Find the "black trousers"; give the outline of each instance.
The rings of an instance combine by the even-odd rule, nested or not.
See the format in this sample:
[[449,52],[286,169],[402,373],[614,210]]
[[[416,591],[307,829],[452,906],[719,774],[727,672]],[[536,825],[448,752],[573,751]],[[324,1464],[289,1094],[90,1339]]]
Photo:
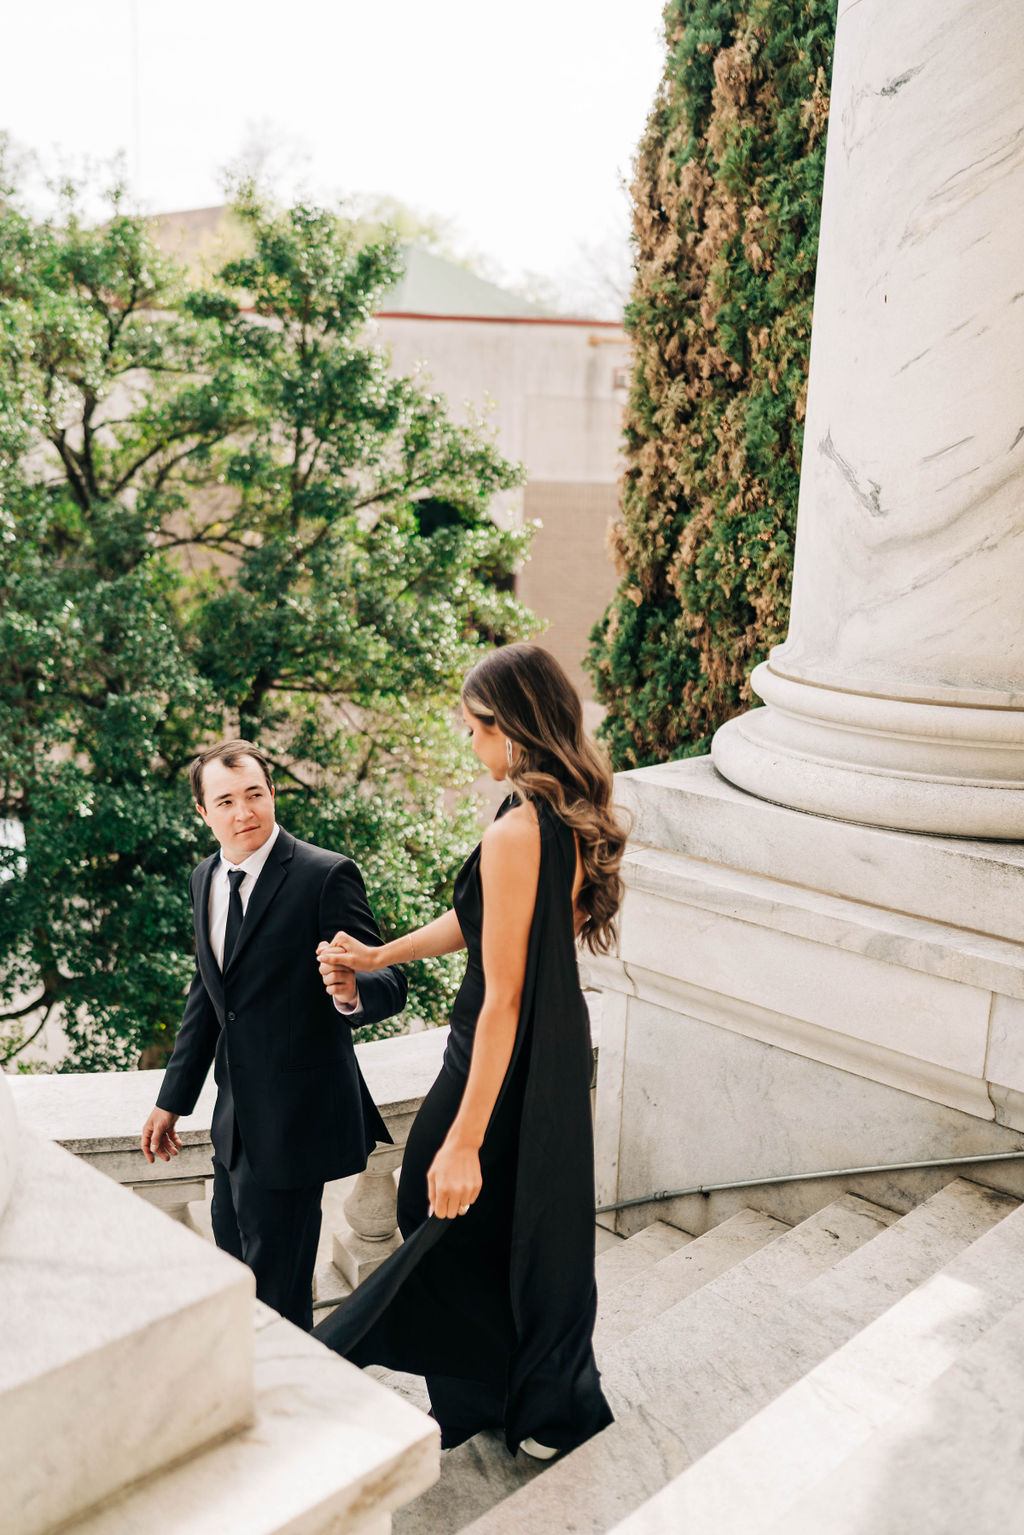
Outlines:
[[257,1182],[243,1148],[239,1146],[229,1169],[215,1155],[211,1214],[214,1237],[218,1247],[245,1263],[255,1273],[257,1297],[306,1332],[312,1329],[312,1282],[321,1224],[322,1184],[286,1190],[268,1189]]

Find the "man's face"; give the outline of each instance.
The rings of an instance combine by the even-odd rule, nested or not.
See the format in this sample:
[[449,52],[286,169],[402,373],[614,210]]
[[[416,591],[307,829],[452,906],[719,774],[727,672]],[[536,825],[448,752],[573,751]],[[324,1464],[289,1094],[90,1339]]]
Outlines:
[[241,756],[234,767],[229,767],[219,759],[206,764],[203,770],[203,804],[196,804],[197,811],[213,832],[229,862],[239,864],[262,846],[273,830],[275,819],[274,793],[267,783],[259,763],[249,756]]

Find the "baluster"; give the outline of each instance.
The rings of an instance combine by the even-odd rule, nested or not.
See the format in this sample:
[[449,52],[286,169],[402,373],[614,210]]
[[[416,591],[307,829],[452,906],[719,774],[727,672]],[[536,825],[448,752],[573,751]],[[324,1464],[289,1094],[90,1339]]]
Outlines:
[[371,1154],[365,1170],[360,1174],[343,1206],[347,1224],[334,1232],[333,1241],[333,1264],[353,1289],[401,1245],[401,1237],[397,1230],[397,1190],[394,1174],[402,1163],[405,1135],[399,1145],[379,1145]]

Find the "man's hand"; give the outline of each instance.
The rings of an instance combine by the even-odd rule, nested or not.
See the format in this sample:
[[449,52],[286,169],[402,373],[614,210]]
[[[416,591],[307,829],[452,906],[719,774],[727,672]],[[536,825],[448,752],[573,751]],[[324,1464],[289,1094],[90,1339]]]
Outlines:
[[152,1164],[157,1155],[166,1163],[172,1156],[177,1156],[181,1148],[181,1142],[175,1128],[179,1115],[155,1107],[146,1121],[141,1138],[141,1149],[148,1163]]
[[358,995],[355,974],[352,968],[338,963],[332,958],[324,957],[329,947],[323,942],[317,947],[317,957],[322,978],[326,989],[335,1001],[347,1006],[354,1004]]

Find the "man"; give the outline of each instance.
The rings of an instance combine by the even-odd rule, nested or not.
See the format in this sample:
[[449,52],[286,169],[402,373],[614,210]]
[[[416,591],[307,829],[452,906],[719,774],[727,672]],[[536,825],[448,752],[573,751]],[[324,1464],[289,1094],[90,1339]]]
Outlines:
[[366,1087],[355,1058],[350,1025],[392,1017],[404,1007],[407,986],[401,970],[391,967],[356,979],[351,971],[338,973],[333,1000],[324,990],[316,957],[317,946],[341,929],[376,947],[381,941],[358,868],[351,859],[298,840],[276,824],[274,791],[267,758],[250,743],[235,739],[204,752],[191,766],[191,784],[198,812],[221,846],[193,871],[190,882],[196,941],[196,970],[157,1102],[142,1131],[142,1150],[149,1162],[178,1154],[177,1119],[192,1112],[213,1060],[218,1091],[212,1122],[213,1169],[212,1223],[216,1244],[253,1268],[259,1298],[301,1327],[312,1328],[312,1279],[320,1228],[323,1184],[363,1169],[376,1141],[391,1139]]

